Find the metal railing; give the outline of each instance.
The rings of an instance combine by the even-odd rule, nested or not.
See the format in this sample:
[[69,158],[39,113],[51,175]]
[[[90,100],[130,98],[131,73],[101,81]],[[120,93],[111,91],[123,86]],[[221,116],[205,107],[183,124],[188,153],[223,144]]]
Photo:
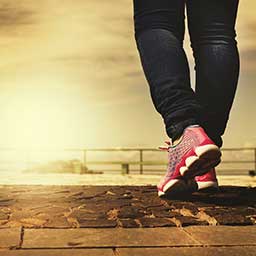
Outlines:
[[[84,163],[85,165],[92,164],[96,165],[99,164],[99,165],[104,164],[120,164],[122,168],[122,172],[125,173],[129,173],[129,166],[132,165],[139,165],[139,170],[140,174],[143,174],[143,166],[148,165],[154,166],[159,165],[167,165],[167,161],[154,161],[144,160],[144,152],[159,152],[159,149],[149,148],[136,148],[138,149],[130,148],[117,148],[107,149],[101,148],[103,149],[97,148],[99,149],[85,149],[83,150],[84,154]],[[91,152],[96,151],[135,151],[139,152],[139,161],[124,161],[126,160],[118,161],[88,161],[87,157],[87,153],[91,151]],[[252,156],[250,160],[246,160],[242,159],[237,160],[231,159],[233,160],[223,160],[221,164],[234,164],[232,165],[239,164],[252,164],[250,165],[254,166],[247,171],[256,172],[256,148],[224,148],[223,147],[222,152],[235,152],[250,151],[247,153],[251,153]]]
[[[142,174],[144,173],[144,166],[167,166],[167,159],[163,160],[147,160],[144,152],[160,152],[160,150],[156,148],[91,148],[73,149],[51,149],[57,151],[71,152],[82,153],[81,162],[82,166],[86,167],[91,165],[96,166],[105,166],[118,165],[121,167],[122,173],[130,173],[130,167],[135,165],[139,167],[139,173]],[[247,169],[252,174],[256,172],[256,148],[250,147],[252,148],[223,148],[222,150],[223,154],[228,153],[238,153],[238,156],[234,157],[237,159],[223,159],[222,164],[230,164],[234,165],[243,164],[250,164],[250,168]],[[89,157],[89,153],[96,152],[126,152],[128,151],[137,153],[136,159],[132,160],[120,160],[116,161],[96,160],[91,160]],[[0,148],[0,152],[16,151],[19,155],[21,152],[25,155],[27,167],[32,164],[36,164],[37,163],[36,159],[31,160],[29,156],[31,153],[38,152],[52,152],[48,149],[26,149],[4,148]],[[248,156],[243,159],[242,154],[242,152],[247,152],[250,156],[248,160]],[[10,161],[5,161],[5,163],[14,164],[14,162]],[[0,166],[1,164],[1,158],[0,160]],[[80,173],[83,173],[82,169]]]

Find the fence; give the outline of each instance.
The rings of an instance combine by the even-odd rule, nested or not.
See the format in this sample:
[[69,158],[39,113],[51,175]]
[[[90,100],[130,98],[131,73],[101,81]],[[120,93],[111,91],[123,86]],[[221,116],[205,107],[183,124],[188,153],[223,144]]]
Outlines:
[[[162,165],[166,166],[168,161],[156,161],[144,160],[144,152],[159,152],[159,149],[145,148],[136,148],[138,149],[130,148],[115,148],[111,149],[89,149],[83,150],[84,154],[84,165],[98,165],[115,164],[120,165],[123,173],[129,173],[131,165],[139,165],[139,174],[143,174],[143,166],[157,166]],[[222,154],[225,155],[225,153],[230,153],[239,152],[235,156],[236,159],[222,160],[221,166],[220,171],[221,169],[222,174],[229,174],[232,169],[232,173],[237,175],[243,170],[247,168],[245,167],[242,169],[238,169],[234,166],[240,164],[245,164],[250,165],[247,170],[250,175],[255,175],[256,169],[256,148],[222,148]],[[87,157],[87,153],[95,151],[134,151],[138,152],[139,160],[135,161],[127,161],[121,160],[123,161],[88,161]],[[244,156],[244,159],[241,159],[240,156],[243,151],[243,153],[247,152],[251,156]],[[228,164],[232,164],[232,168],[222,167]]]
[[[62,151],[68,153],[68,155],[72,155],[73,153],[80,154],[81,167],[96,166],[120,166],[122,173],[128,174],[130,171],[132,166],[139,166],[138,172],[141,174],[145,173],[144,170],[146,166],[150,166],[155,168],[158,166],[167,166],[167,159],[161,160],[150,160],[146,159],[145,153],[148,152],[154,153],[155,152],[161,152],[165,154],[167,152],[163,152],[156,148],[88,148],[84,149],[59,149],[56,151]],[[230,174],[232,169],[232,173],[237,175],[246,173],[251,175],[255,175],[256,171],[256,148],[223,148],[222,151],[223,155],[223,159],[219,169],[223,174]],[[102,152],[100,153],[113,152],[129,152],[137,153],[135,158],[126,160],[125,159],[119,160],[91,160],[89,154],[91,153]],[[35,166],[38,163],[34,156],[31,162],[31,154],[37,152],[40,154],[40,152],[52,152],[47,149],[42,150],[36,149],[24,149],[4,148],[0,149],[0,154],[3,152],[16,152],[17,156],[20,156],[22,153],[25,160],[26,169],[33,165]],[[10,165],[15,164],[15,161],[11,160],[6,161],[3,162]],[[79,173],[86,173],[85,168],[81,168]],[[3,163],[0,158],[0,165]],[[237,167],[241,166],[242,164],[242,169]],[[166,170],[162,168],[161,170]],[[226,166],[231,165],[228,167]]]

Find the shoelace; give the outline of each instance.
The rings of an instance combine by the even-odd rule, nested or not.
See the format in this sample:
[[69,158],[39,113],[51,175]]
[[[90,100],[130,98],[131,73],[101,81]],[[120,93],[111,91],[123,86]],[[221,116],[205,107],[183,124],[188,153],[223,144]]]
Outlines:
[[[171,145],[171,142],[169,140],[165,140],[165,143],[169,146],[160,146],[157,148],[163,151],[169,152],[169,149]],[[163,183],[167,177],[168,178],[171,174],[172,176],[172,172],[169,171],[169,167],[168,168],[167,166],[167,171],[165,176],[163,176],[160,182],[160,185],[162,181]],[[168,162],[168,167],[169,165],[169,164]]]
[[168,151],[170,147],[171,144],[170,141],[166,140],[165,142],[168,146],[163,145],[165,146],[160,146],[157,148],[164,151]]

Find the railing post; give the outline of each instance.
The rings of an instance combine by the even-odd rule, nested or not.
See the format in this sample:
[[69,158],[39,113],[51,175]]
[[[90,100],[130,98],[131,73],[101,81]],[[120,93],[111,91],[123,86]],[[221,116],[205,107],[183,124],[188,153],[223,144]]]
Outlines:
[[84,166],[86,166],[87,156],[87,150],[83,150],[83,162]]
[[122,170],[122,174],[129,174],[129,164],[127,163],[122,163],[121,166]]
[[85,173],[87,168],[86,164],[87,160],[87,151],[85,148],[83,151],[83,164],[81,172],[81,174],[84,174]]
[[256,173],[256,148],[254,148],[254,170]]
[[139,150],[140,154],[140,174],[143,174],[143,162],[142,164],[143,160],[143,149],[141,149]]

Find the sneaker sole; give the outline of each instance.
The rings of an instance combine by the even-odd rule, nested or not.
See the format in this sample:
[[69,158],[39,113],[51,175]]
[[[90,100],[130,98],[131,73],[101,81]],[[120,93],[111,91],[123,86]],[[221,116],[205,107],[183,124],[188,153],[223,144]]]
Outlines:
[[179,194],[186,193],[187,191],[187,186],[184,180],[180,179],[173,179],[166,183],[163,189],[165,191],[158,191],[158,195],[159,197],[170,196],[174,196]]
[[218,189],[218,182],[211,181],[207,181],[201,182],[197,181],[198,191],[212,189]]
[[196,156],[192,156],[188,157],[185,161],[186,166],[181,167],[180,170],[180,174],[186,178],[192,178],[196,176],[200,176],[205,174],[212,168],[218,165],[221,161],[221,152],[219,148],[215,145],[210,144],[208,145],[200,146],[195,149]]

